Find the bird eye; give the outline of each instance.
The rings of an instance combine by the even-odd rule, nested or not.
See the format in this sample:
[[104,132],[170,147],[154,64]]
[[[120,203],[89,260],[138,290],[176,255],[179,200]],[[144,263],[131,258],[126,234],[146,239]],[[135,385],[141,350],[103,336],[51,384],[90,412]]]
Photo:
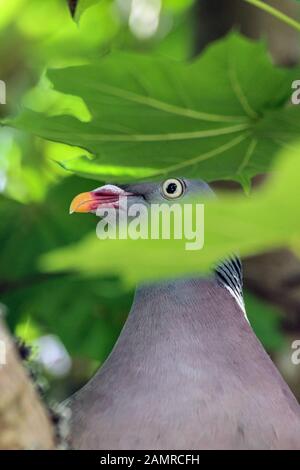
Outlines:
[[184,184],[181,180],[177,179],[168,179],[162,183],[162,192],[165,197],[169,199],[173,199],[178,198],[184,193],[185,188]]

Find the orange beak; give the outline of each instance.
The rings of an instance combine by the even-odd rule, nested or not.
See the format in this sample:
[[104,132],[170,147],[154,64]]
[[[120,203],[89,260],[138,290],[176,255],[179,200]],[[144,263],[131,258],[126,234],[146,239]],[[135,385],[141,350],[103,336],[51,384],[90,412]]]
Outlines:
[[75,212],[83,213],[92,212],[96,213],[98,207],[115,208],[117,209],[119,204],[119,197],[131,196],[132,194],[114,185],[105,185],[101,187],[89,192],[85,192],[78,195],[73,199],[71,203],[69,212],[71,214]]
[[99,202],[99,198],[96,193],[92,192],[85,192],[80,194],[79,194],[72,200],[69,211],[70,214],[75,213],[73,212],[85,213],[89,212],[94,211],[97,209]]

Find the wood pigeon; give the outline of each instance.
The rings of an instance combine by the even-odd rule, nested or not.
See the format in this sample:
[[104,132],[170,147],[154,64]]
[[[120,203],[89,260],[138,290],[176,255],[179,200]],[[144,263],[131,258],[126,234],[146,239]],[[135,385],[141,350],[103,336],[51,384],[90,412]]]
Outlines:
[[[156,449],[300,449],[300,408],[295,398],[255,335],[246,317],[242,291],[242,268],[238,257],[231,257],[217,267],[211,276],[159,282],[138,287],[127,321],[113,350],[104,364],[87,384],[70,399],[71,413],[71,446],[76,449]],[[213,190],[203,181],[172,178],[160,183],[143,183],[117,186],[109,184],[90,192],[79,195],[72,202],[70,212],[95,212],[100,206],[119,208],[125,197],[129,204],[139,202],[147,205],[167,201],[171,204],[192,195],[201,201]]]

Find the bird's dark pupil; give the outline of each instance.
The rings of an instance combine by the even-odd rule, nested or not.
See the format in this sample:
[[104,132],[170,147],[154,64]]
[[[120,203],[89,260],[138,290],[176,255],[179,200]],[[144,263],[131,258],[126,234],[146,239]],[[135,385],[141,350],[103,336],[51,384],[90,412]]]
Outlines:
[[177,188],[177,184],[175,183],[170,183],[167,187],[166,191],[167,191],[168,194],[172,194],[176,192]]

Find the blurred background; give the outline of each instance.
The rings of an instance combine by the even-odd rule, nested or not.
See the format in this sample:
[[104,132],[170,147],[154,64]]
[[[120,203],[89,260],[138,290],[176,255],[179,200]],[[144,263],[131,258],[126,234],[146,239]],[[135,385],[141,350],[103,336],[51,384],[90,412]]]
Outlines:
[[[38,262],[40,255],[78,240],[95,227],[96,222],[94,216],[68,217],[68,207],[75,194],[99,186],[97,182],[71,175],[54,163],[57,152],[65,152],[69,157],[78,155],[79,149],[43,140],[6,127],[0,127],[0,294],[1,310],[14,334],[32,345],[36,359],[48,381],[48,394],[58,400],[64,399],[84,384],[111,351],[130,308],[133,294],[119,278],[93,278],[76,274],[45,274],[39,271]],[[289,67],[298,62],[300,50],[300,37],[296,32],[273,18],[240,0],[104,0],[94,3],[73,21],[70,11],[76,2],[64,0],[0,0],[0,77],[7,85],[6,105],[0,105],[0,117],[16,114],[23,102],[35,109],[66,109],[70,104],[55,92],[44,94],[41,85],[38,91],[32,91],[37,83],[43,84],[44,68],[83,63],[90,58],[99,58],[114,49],[131,50],[168,57],[178,60],[188,60],[200,53],[207,44],[224,35],[233,28],[252,38],[265,38],[275,63]],[[284,247],[280,250],[243,260],[245,276],[245,297],[250,323],[296,395],[300,400],[300,368],[291,363],[291,344],[294,339],[300,339],[300,261]],[[299,2],[283,0],[271,3],[292,16],[299,17]],[[214,186],[235,190],[241,190],[234,184],[219,182]],[[263,175],[254,180],[254,187],[263,183]]]

